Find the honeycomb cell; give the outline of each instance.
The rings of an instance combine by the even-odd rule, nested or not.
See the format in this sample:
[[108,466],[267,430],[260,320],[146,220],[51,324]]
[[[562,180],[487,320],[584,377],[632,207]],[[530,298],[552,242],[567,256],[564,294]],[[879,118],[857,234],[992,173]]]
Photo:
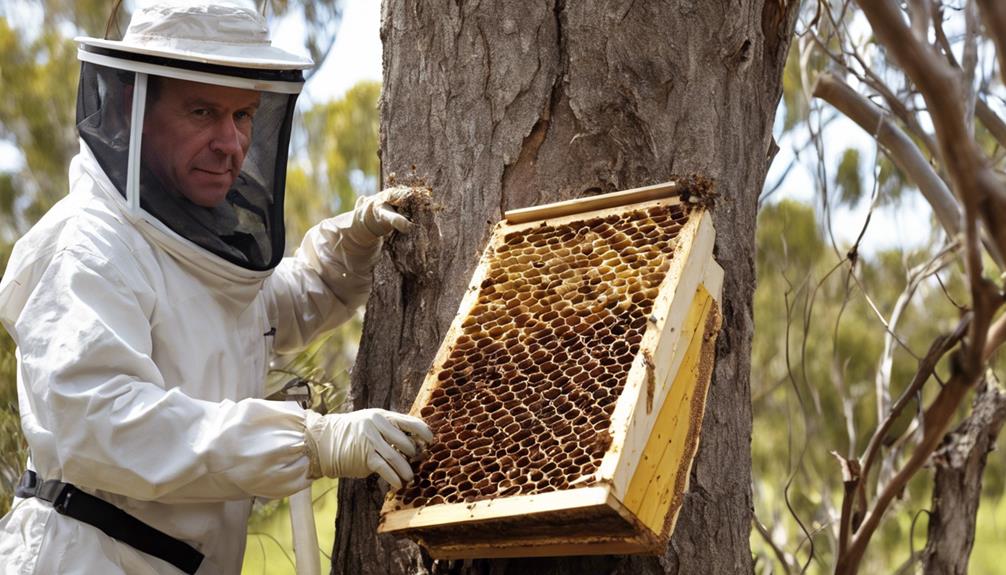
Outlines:
[[507,233],[490,256],[477,298],[460,323],[460,332],[435,377],[435,387],[420,412],[436,435],[424,461],[416,466],[416,480],[395,494],[402,507],[469,502],[492,498],[547,492],[584,486],[579,479],[595,472],[603,459],[610,418],[649,323],[649,316],[675,250],[677,236],[689,216],[687,205],[639,208],[557,224],[547,222]]

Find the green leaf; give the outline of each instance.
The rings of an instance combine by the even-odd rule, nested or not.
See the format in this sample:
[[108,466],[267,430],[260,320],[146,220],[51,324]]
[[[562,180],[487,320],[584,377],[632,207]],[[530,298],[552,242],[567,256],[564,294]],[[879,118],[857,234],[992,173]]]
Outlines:
[[847,148],[842,155],[835,176],[835,186],[840,195],[840,202],[847,205],[854,205],[862,198],[863,190],[860,167],[860,151],[855,148]]

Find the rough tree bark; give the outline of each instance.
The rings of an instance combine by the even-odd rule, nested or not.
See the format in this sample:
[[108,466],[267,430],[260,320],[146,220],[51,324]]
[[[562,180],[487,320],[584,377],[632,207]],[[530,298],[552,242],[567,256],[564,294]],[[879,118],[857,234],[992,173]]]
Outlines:
[[1006,394],[994,377],[989,376],[972,403],[973,411],[955,430],[947,434],[943,444],[932,457],[936,468],[933,491],[933,507],[930,513],[927,545],[922,554],[923,570],[926,575],[965,575],[968,571],[968,564],[974,543],[977,514],[987,456],[995,446],[996,439],[1006,420]]
[[375,535],[383,491],[375,479],[341,482],[333,572],[350,575],[400,573],[750,573],[751,478],[750,463],[751,418],[749,385],[756,204],[774,148],[771,131],[781,91],[781,77],[799,3],[792,0],[578,2],[384,0],[381,31],[385,49],[381,135],[382,177],[422,181],[432,188],[435,210],[415,212],[416,232],[391,242],[377,270],[352,383],[352,406],[408,410],[452,318],[492,225],[508,209],[666,181],[676,174],[700,174],[714,179],[720,196],[714,214],[717,235],[716,256],[726,273],[717,366],[710,390],[703,434],[688,495],[672,542],[662,557],[606,557],[430,563],[412,543]]

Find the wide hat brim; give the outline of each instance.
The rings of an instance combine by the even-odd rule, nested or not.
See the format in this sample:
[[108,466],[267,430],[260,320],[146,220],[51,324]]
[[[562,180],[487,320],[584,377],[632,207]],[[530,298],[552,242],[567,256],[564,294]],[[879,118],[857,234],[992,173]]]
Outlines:
[[243,68],[281,70],[303,70],[315,65],[310,58],[293,54],[270,44],[252,43],[238,45],[233,43],[221,43],[209,41],[194,41],[189,39],[176,41],[160,38],[149,40],[142,44],[88,37],[78,37],[74,40],[83,45],[136,54],[215,65]]

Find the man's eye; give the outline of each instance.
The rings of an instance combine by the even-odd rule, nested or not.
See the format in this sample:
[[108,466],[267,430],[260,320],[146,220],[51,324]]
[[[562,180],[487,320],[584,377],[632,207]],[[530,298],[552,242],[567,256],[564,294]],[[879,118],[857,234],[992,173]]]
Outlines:
[[202,118],[203,117],[208,117],[210,114],[210,110],[203,108],[198,108],[190,111],[191,115]]
[[242,121],[248,121],[252,120],[254,116],[254,112],[244,111],[239,111],[235,113],[235,120]]

